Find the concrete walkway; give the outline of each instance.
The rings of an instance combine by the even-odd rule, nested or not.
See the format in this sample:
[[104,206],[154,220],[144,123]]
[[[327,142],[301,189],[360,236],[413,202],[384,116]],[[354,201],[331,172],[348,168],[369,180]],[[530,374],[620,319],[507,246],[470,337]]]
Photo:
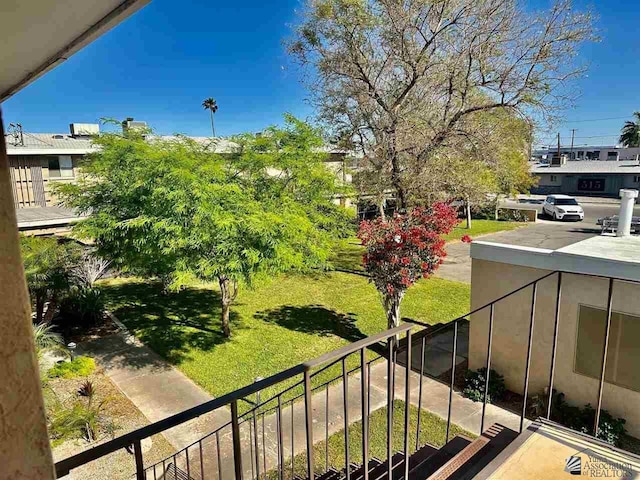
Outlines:
[[[212,399],[208,394],[151,350],[125,332],[80,344],[77,351],[94,357],[110,378],[152,423]],[[229,409],[222,408],[162,433],[178,452],[168,463],[174,463],[184,470],[199,474],[202,470],[207,478],[230,478],[234,477],[232,438]],[[270,412],[256,418],[255,427],[252,416],[242,423],[240,429],[244,473],[247,478],[254,478],[258,471],[270,470],[278,466],[278,415]],[[316,392],[312,398],[314,443],[323,442],[326,437],[343,430],[345,425],[343,382],[338,382]],[[285,461],[306,451],[305,413],[304,401],[283,404],[282,415],[283,454]],[[482,404],[465,398],[453,392],[452,422],[473,433],[479,433]],[[424,376],[421,407],[446,420],[448,411],[449,391],[448,386]],[[387,401],[387,360],[379,360],[371,366],[369,401],[371,412],[385,406]],[[361,392],[361,378],[359,371],[348,377],[348,424],[362,419]],[[515,430],[519,429],[519,416],[492,405],[487,405],[485,428],[497,422]],[[394,397],[398,400],[405,400],[405,368],[396,365]],[[418,407],[420,375],[412,371],[410,375],[410,402]],[[316,461],[319,469],[324,467],[324,453]],[[157,476],[165,469],[159,464],[156,468]],[[257,468],[255,444],[256,440],[258,444]],[[275,400],[268,407],[276,406]]]
[[[278,464],[278,420],[276,412],[256,417],[255,430],[251,416],[240,427],[244,476],[254,478],[260,473],[276,468]],[[188,455],[182,451],[173,460],[182,470],[199,473],[201,469],[207,478],[212,477],[217,479],[220,471],[222,479],[234,478],[231,427],[227,426],[219,431],[217,435],[211,435],[190,449]],[[313,417],[313,438],[315,444],[324,441],[326,437],[345,429],[343,383],[338,381],[327,389],[323,388],[312,397]],[[282,410],[283,438],[283,452],[285,463],[293,456],[306,453],[305,411],[303,402],[301,398],[292,405],[287,402]],[[451,422],[472,433],[479,434],[482,411],[482,403],[470,401],[454,391]],[[448,386],[424,376],[421,407],[446,420],[448,412],[449,392]],[[369,399],[371,413],[387,404],[387,360],[381,360],[372,365]],[[348,378],[348,417],[349,425],[362,419],[361,389],[361,377],[359,371]],[[486,411],[485,429],[496,422],[518,431],[520,416],[489,404]],[[405,385],[406,369],[396,365],[394,398],[405,401],[406,396]],[[410,402],[416,407],[419,403],[420,375],[412,371],[410,375]],[[325,465],[324,449],[316,450],[317,471],[323,470]],[[254,444],[256,438],[253,431],[257,431],[257,459]],[[218,447],[220,451],[220,465],[218,465]],[[396,444],[395,449],[399,450],[403,447]],[[296,473],[303,473],[297,466]],[[525,427],[531,422],[525,420]]]
[[[94,357],[110,379],[132,402],[150,422],[155,422],[210,400],[213,398],[182,373],[171,366],[157,354],[131,336],[124,332],[83,343],[78,346],[78,353]],[[163,433],[166,439],[179,451],[230,420],[229,410],[224,409],[213,412],[171,429]]]

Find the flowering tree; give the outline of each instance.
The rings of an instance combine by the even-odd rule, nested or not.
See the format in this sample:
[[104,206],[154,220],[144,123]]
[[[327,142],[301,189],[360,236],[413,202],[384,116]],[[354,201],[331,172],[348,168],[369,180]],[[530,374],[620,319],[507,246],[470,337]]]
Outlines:
[[429,208],[417,207],[404,214],[397,214],[386,220],[379,218],[361,223],[358,236],[366,248],[366,252],[363,257],[363,264],[380,294],[387,316],[389,328],[398,326],[400,321],[400,304],[408,288],[421,278],[427,278],[438,268],[446,254],[444,248],[445,242],[441,235],[449,233],[458,221],[455,210],[447,204],[435,203]]

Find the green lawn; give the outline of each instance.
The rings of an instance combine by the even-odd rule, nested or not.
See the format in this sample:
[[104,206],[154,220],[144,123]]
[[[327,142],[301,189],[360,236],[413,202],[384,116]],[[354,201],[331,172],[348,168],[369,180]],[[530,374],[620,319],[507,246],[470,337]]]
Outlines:
[[[328,442],[323,441],[315,444],[314,449],[314,461],[316,465],[316,473],[325,471],[327,448],[328,444],[328,465],[339,471],[345,467],[344,431],[340,431],[330,436]],[[371,413],[370,419],[369,438],[369,456],[385,460],[387,456],[386,428],[387,424],[387,408],[384,407]],[[423,409],[420,418],[420,426],[419,447],[428,444],[439,448],[445,444],[446,430],[446,421],[435,415]],[[393,446],[395,451],[402,451],[404,443],[404,419],[405,403],[401,401],[394,401]],[[350,425],[349,430],[350,462],[362,464],[362,422],[358,421]],[[410,405],[410,452],[414,453],[418,421],[417,420],[418,408]],[[294,457],[294,467],[296,476],[304,479],[306,472],[306,454],[302,453]],[[466,436],[471,439],[476,437],[452,423],[450,434],[450,439],[459,434]],[[288,480],[292,478],[291,460],[287,460],[284,470],[284,478]],[[277,478],[277,471],[270,471],[267,476],[270,480]]]
[[[102,282],[101,287],[106,294],[107,306],[140,339],[214,396],[218,396],[250,383],[257,377],[266,377],[364,337],[385,330],[386,320],[376,290],[366,277],[357,274],[337,272],[320,272],[309,276],[283,275],[252,289],[242,289],[232,310],[232,339],[226,339],[221,335],[218,285],[200,285],[175,293],[164,294],[160,285],[139,279],[114,279]],[[402,306],[402,315],[431,324],[448,321],[469,311],[470,285],[435,278],[419,282],[408,291]],[[334,369],[317,378],[318,382],[326,381],[340,373]],[[348,365],[356,367],[358,359],[353,357]],[[271,388],[262,398],[276,392]]]
[[[465,228],[465,221],[461,222],[452,232],[444,236],[446,241],[459,241],[462,236],[468,235],[473,239],[479,236],[485,235],[502,231],[509,231],[527,225],[526,223],[513,222],[489,220],[473,220],[471,229]],[[344,271],[352,271],[359,272],[363,271],[361,259],[363,253],[363,249],[358,238],[352,237],[342,241],[340,247],[335,253],[331,260],[333,265],[337,270]]]

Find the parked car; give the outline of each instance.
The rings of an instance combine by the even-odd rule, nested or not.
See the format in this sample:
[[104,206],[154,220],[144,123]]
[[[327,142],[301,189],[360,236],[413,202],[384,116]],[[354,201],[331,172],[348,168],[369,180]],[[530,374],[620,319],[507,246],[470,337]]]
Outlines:
[[549,216],[556,220],[571,220],[582,221],[584,218],[584,211],[575,198],[567,195],[559,195],[551,195],[547,196],[543,204],[542,210],[544,214]]

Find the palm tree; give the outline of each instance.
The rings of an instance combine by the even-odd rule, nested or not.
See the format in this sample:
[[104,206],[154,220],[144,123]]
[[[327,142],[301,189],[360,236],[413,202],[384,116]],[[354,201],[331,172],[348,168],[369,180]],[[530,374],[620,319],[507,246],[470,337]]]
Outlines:
[[214,115],[218,109],[217,101],[211,97],[204,100],[202,104],[203,108],[210,111],[211,124],[212,132],[212,136],[215,137]]
[[636,121],[626,121],[621,131],[621,134],[619,140],[623,146],[628,147],[640,147],[640,112],[636,111],[633,115],[634,115]]

